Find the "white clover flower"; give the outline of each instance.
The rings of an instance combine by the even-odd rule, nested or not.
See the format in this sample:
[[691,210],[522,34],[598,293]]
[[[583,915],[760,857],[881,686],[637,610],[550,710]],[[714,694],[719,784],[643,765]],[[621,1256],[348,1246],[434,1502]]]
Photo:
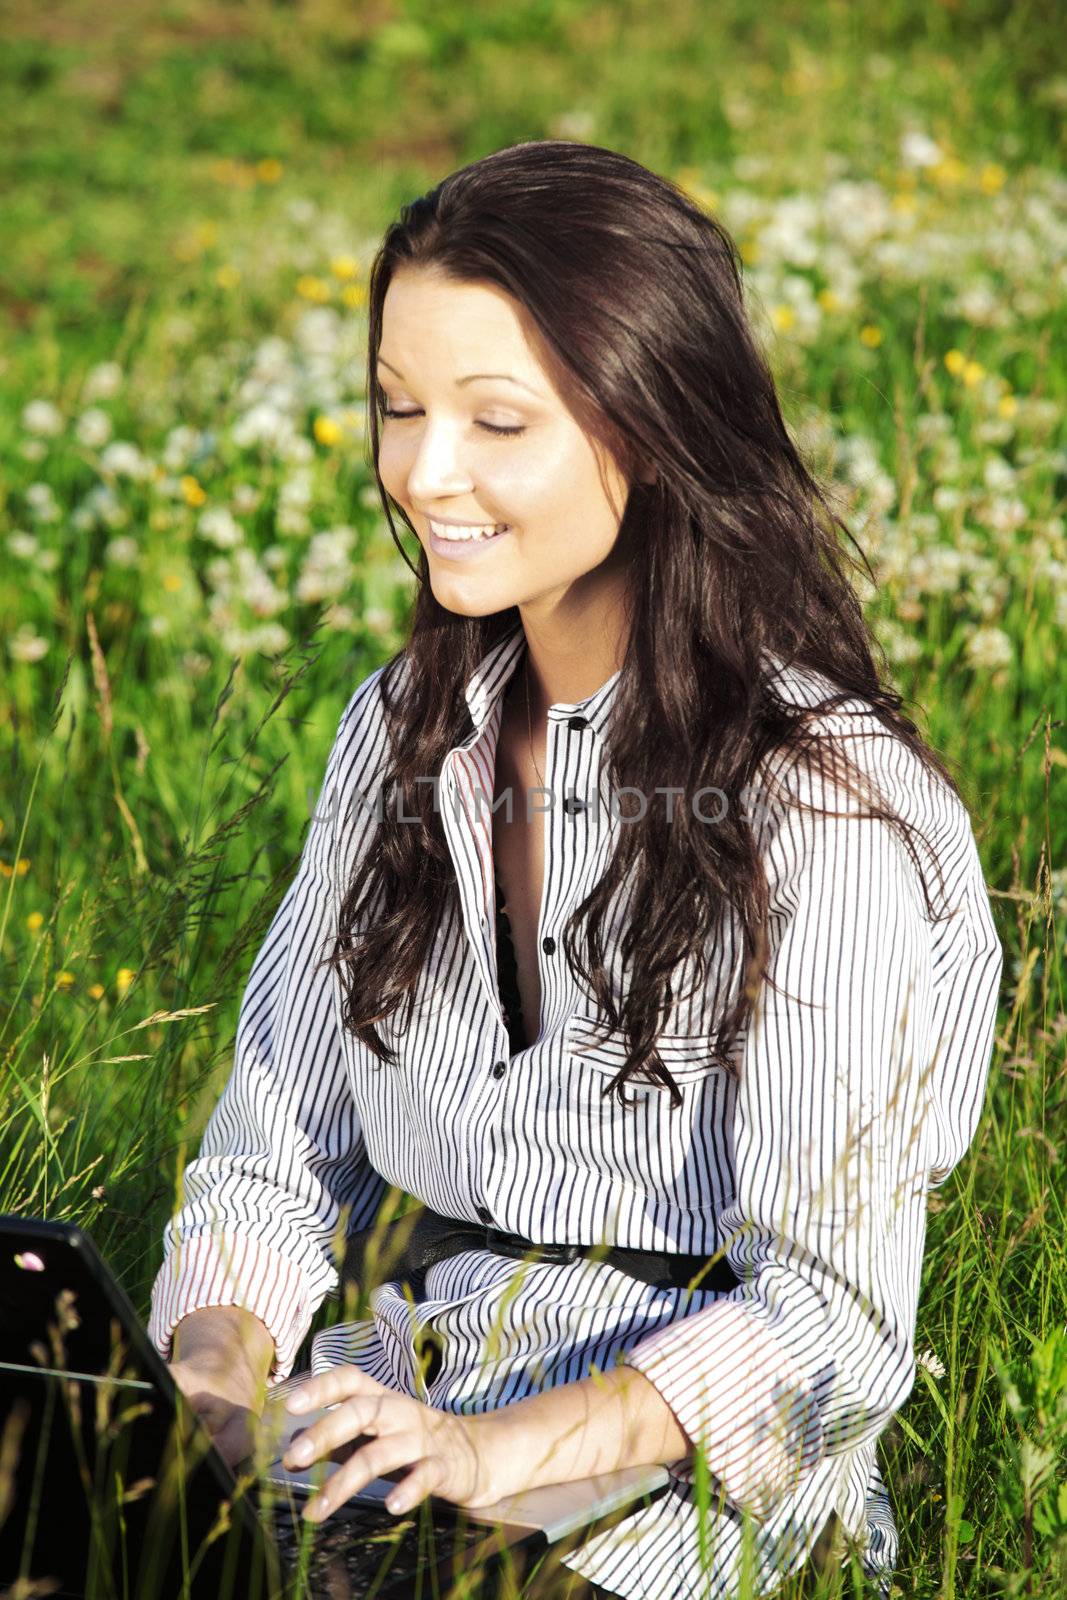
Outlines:
[[46,572],[53,572],[59,564],[59,552],[49,548],[42,548],[37,554],[35,563],[39,570]]
[[22,441],[19,446],[19,453],[22,458],[31,462],[37,462],[43,460],[47,454],[48,448],[43,439],[33,436]]
[[33,663],[43,658],[49,648],[48,641],[36,634],[31,624],[23,624],[8,641],[8,650],[13,659],[24,662]]
[[244,483],[239,483],[233,490],[232,498],[234,509],[239,515],[249,515],[257,510],[262,500],[262,494],[251,485]]
[[150,633],[157,637],[163,637],[171,633],[171,618],[165,614],[158,614],[151,617],[148,624]]
[[74,513],[79,527],[91,527],[100,524],[114,530],[126,526],[129,521],[129,512],[110,485],[101,483],[96,485],[87,493],[81,507]]
[[245,636],[246,649],[250,652],[258,652],[271,656],[280,654],[288,645],[290,641],[289,631],[281,624],[276,622],[267,622],[251,630]]
[[1009,635],[1003,630],[994,626],[981,626],[974,630],[967,641],[966,652],[969,661],[975,668],[992,670],[1009,664],[1014,658],[1015,652],[1013,643]]
[[135,539],[129,536],[120,536],[109,541],[105,547],[104,555],[106,559],[116,565],[124,567],[131,567],[137,564],[140,554],[138,545]]
[[125,440],[113,440],[100,455],[100,470],[118,477],[127,477],[133,480],[142,480],[151,476],[154,470],[153,463],[145,458],[132,442]]
[[24,530],[17,529],[10,533],[7,539],[7,546],[12,554],[22,559],[32,559],[37,555],[39,546],[36,536]]
[[352,580],[353,572],[350,551],[356,537],[355,530],[345,525],[319,532],[312,538],[295,591],[297,600],[306,603],[334,599],[348,588]]
[[322,619],[325,626],[332,631],[343,631],[351,628],[356,614],[350,606],[335,603],[328,606],[323,613]]
[[183,672],[187,677],[198,678],[203,676],[211,669],[211,657],[201,652],[190,650],[184,652],[179,660]]
[[83,403],[88,404],[98,400],[111,398],[120,390],[123,379],[123,372],[121,366],[112,360],[95,366],[88,374],[82,389],[81,398]]
[[932,1349],[926,1349],[917,1356],[916,1360],[918,1365],[923,1367],[937,1377],[943,1377],[947,1374],[943,1364]]
[[291,419],[271,404],[262,402],[254,404],[238,418],[232,430],[232,441],[240,448],[247,448],[256,445],[264,445],[273,449],[279,448],[283,440],[291,435],[293,426]]
[[210,506],[200,516],[197,523],[197,531],[200,536],[222,549],[234,548],[242,542],[243,530],[225,506]]
[[31,401],[22,409],[21,420],[24,430],[30,433],[46,437],[58,435],[63,430],[64,420],[61,412],[53,403],[45,399],[36,399]]
[[24,492],[25,498],[36,521],[43,523],[51,523],[57,521],[60,513],[51,485],[43,482],[36,482],[27,486]]
[[974,510],[976,518],[993,531],[999,533],[1009,533],[1024,525],[1028,516],[1027,506],[1020,498],[1013,496],[995,496]]
[[303,537],[310,531],[310,520],[303,511],[289,508],[283,506],[277,511],[275,519],[275,526],[278,532],[292,536]]
[[162,464],[172,472],[179,471],[187,466],[200,444],[201,436],[198,430],[187,425],[179,425],[169,431],[165,440],[161,456]]
[[1016,472],[1009,462],[999,455],[992,453],[986,457],[983,466],[983,480],[986,486],[993,489],[1010,488],[1016,484]]
[[287,605],[287,594],[275,585],[247,547],[243,547],[236,552],[234,564],[234,586],[241,599],[257,616],[272,616]]
[[592,137],[596,124],[595,111],[583,108],[562,112],[556,115],[551,126],[551,137],[579,141],[587,141]]
[[912,129],[905,133],[900,140],[900,159],[903,166],[911,168],[923,168],[935,165],[944,159],[943,151],[935,141],[921,131]]
[[99,407],[90,407],[80,415],[75,426],[75,435],[78,443],[89,449],[100,449],[107,443],[112,433],[112,422],[107,413]]

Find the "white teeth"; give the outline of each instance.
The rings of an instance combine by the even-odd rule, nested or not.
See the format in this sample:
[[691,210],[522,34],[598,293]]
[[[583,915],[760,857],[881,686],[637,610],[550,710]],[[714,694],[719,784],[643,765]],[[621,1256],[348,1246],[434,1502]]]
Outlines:
[[446,541],[464,541],[476,539],[488,539],[505,530],[508,525],[498,525],[491,528],[487,527],[442,525],[430,520],[430,528],[435,536]]

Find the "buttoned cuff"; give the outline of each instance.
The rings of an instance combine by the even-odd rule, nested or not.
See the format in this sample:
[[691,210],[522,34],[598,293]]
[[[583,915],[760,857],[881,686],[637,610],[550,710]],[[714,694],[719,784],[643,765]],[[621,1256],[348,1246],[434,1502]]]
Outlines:
[[288,1376],[313,1316],[305,1275],[295,1263],[252,1236],[217,1231],[193,1235],[180,1241],[168,1255],[154,1281],[148,1335],[165,1361],[170,1359],[174,1329],[185,1316],[198,1309],[231,1305],[247,1309],[263,1322],[275,1343],[274,1360],[267,1384],[272,1387]]

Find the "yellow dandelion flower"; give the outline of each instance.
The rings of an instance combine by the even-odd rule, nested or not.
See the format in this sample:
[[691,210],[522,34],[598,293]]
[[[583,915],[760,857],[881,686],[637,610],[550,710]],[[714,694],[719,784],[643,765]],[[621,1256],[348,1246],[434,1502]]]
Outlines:
[[88,987],[87,994],[94,1000],[98,1000],[102,998],[106,992],[104,986],[98,982],[95,982]]
[[303,274],[297,281],[295,286],[296,292],[300,297],[318,303],[327,302],[331,297],[331,291],[329,285],[319,277],[309,274]]
[[1018,402],[1014,396],[1009,394],[1006,394],[1001,396],[998,402],[997,409],[999,416],[1003,418],[1010,418],[1016,415],[1018,408]]
[[13,875],[13,868],[6,862],[0,860],[0,876],[10,879]]
[[207,498],[206,492],[195,477],[187,474],[180,477],[180,486],[183,498],[190,507],[198,507],[203,505]]
[[927,170],[931,178],[935,183],[947,187],[957,186],[963,182],[967,176],[968,170],[965,163],[958,158],[949,156],[931,166]]
[[363,307],[368,302],[368,290],[363,284],[352,283],[347,285],[341,290],[340,299],[348,309],[357,310]]
[[859,338],[864,345],[870,348],[877,348],[883,341],[884,336],[881,330],[876,325],[866,324],[860,329]]
[[163,574],[162,583],[164,590],[169,593],[175,593],[181,590],[182,586],[182,579],[179,574],[172,572],[167,572]]
[[214,222],[206,221],[197,224],[193,231],[192,237],[199,250],[206,250],[212,248],[218,241],[218,226]]
[[758,241],[753,238],[748,238],[740,242],[740,253],[744,264],[752,265],[758,262],[759,256],[759,250]]
[[840,309],[840,302],[839,298],[832,289],[824,288],[817,293],[816,300],[821,309],[828,312],[834,312]]
[[75,981],[74,973],[64,970],[57,973],[56,978],[56,988],[63,990],[68,989],[72,987]]
[[30,858],[19,858],[15,866],[15,875],[22,878],[29,871],[31,864]]
[[224,263],[216,273],[216,282],[219,287],[225,289],[232,289],[238,286],[241,280],[241,271],[231,263]]
[[913,214],[918,208],[915,195],[909,192],[899,192],[893,196],[891,204],[894,211],[903,214]]
[[277,183],[283,175],[283,168],[281,162],[275,158],[270,157],[261,159],[256,163],[255,172],[260,182],[271,184]]
[[231,158],[225,157],[215,158],[210,164],[209,171],[213,179],[220,183],[232,183],[235,164]]
[[699,168],[692,166],[685,166],[676,171],[673,178],[674,183],[680,188],[687,190],[694,184],[699,184],[702,180],[702,174]]
[[318,443],[328,447],[337,445],[343,437],[343,430],[335,419],[324,415],[316,418],[313,427],[314,436]]
[[777,332],[788,332],[796,324],[796,311],[792,306],[780,303],[773,306],[771,313],[772,324]]
[[232,180],[235,187],[245,189],[253,188],[257,180],[254,167],[248,164],[235,162]]
[[118,970],[115,980],[116,988],[120,997],[124,996],[131,986],[136,975],[134,970],[123,967]]
[[26,925],[31,931],[35,931],[40,928],[44,921],[43,914],[39,911],[33,911],[26,918]]
[[981,169],[979,176],[979,185],[983,192],[990,194],[995,194],[1003,187],[1007,179],[1006,170],[1000,165],[996,163],[987,163]]
[[954,376],[959,376],[962,372],[967,363],[966,358],[960,350],[954,348],[945,353],[944,364],[947,370]]
[[343,281],[351,280],[357,276],[359,271],[359,264],[355,258],[347,255],[342,255],[332,259],[330,263],[330,271],[334,276]]
[[969,387],[975,386],[985,374],[985,368],[979,363],[973,360],[966,362],[961,374],[964,384]]
[[0,818],[0,835],[5,831],[5,825],[2,818]]

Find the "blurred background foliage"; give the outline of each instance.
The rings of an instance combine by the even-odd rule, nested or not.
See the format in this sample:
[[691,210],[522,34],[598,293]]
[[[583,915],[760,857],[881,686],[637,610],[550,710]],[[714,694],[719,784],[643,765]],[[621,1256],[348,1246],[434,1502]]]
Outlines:
[[990,1368],[989,1339],[1011,1355],[1062,1313],[1065,829],[1062,635],[1067,620],[1064,405],[1067,77],[1059,7],[997,0],[720,0],[529,0],[145,4],[7,1],[0,54],[0,758],[0,1208],[76,1218],[92,1230],[144,1310],[179,1172],[225,1079],[243,980],[299,852],[339,713],[358,683],[402,643],[415,580],[387,532],[366,448],[366,271],[383,228],[400,205],[464,162],[525,138],[572,138],[615,147],[667,175],[723,220],[743,251],[749,300],[795,438],[834,492],[876,575],[864,594],[894,681],[954,766],[970,806],[1008,958],[990,1091],[972,1156],[931,1204],[917,1392],[888,1437],[908,1594],[980,1594],[1063,1560],[1030,1541],[982,1465],[1014,1424]]

